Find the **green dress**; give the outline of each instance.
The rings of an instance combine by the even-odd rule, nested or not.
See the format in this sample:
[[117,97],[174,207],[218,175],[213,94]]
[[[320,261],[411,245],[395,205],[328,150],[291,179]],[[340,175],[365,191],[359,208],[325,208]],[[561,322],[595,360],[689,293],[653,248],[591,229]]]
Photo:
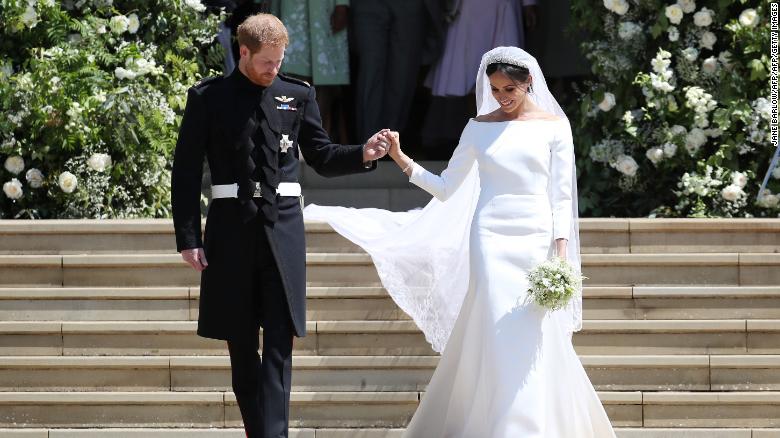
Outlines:
[[337,5],[349,5],[349,0],[279,0],[279,16],[288,30],[290,41],[281,70],[285,73],[311,78],[314,85],[342,85],[349,84],[349,60],[347,34],[346,28],[334,35],[331,29],[331,14]]

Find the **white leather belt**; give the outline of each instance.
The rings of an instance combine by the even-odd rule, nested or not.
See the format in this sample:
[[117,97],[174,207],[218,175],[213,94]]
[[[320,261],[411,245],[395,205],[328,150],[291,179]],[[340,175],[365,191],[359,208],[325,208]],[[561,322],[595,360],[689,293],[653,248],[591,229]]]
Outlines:
[[[234,184],[216,185],[211,186],[212,199],[229,198],[238,198],[238,186],[235,182]],[[302,193],[300,183],[281,182],[277,188],[277,193],[280,196],[295,197],[300,197]],[[260,187],[259,183],[255,183],[255,190],[252,197],[262,197],[260,191]]]

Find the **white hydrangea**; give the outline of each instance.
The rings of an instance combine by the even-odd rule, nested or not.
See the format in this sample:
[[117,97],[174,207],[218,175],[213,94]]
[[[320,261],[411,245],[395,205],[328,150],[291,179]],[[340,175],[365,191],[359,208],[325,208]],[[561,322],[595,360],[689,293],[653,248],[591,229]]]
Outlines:
[[669,26],[667,29],[668,37],[669,41],[674,42],[678,41],[680,36],[679,29],[675,26]]
[[10,199],[15,200],[20,199],[23,195],[23,191],[21,182],[17,178],[13,178],[9,181],[3,184],[3,191],[6,196]]
[[109,22],[109,27],[113,33],[117,34],[121,34],[128,31],[130,23],[128,18],[123,15],[119,15],[111,18]]
[[701,129],[697,128],[693,128],[685,137],[685,146],[690,155],[693,156],[697,153],[701,146],[702,146],[707,142],[707,138],[705,134]]
[[745,10],[740,14],[739,18],[739,22],[742,26],[751,28],[757,26],[759,19],[759,17],[755,9],[751,8]]
[[589,153],[591,160],[595,162],[608,163],[614,161],[617,156],[623,154],[624,146],[619,140],[605,139],[591,146]]
[[616,100],[614,94],[607,92],[604,95],[603,99],[598,105],[599,109],[604,112],[610,111],[616,104]]
[[58,178],[58,182],[59,186],[64,193],[72,193],[76,188],[78,184],[78,181],[75,175],[70,172],[66,171],[60,174]]
[[627,176],[631,177],[635,176],[639,166],[636,162],[633,157],[624,154],[617,157],[614,162],[610,163],[612,167],[619,171],[621,173]]
[[111,166],[112,162],[110,155],[103,153],[95,153],[90,156],[87,162],[88,166],[93,170],[99,172],[103,172],[107,168]]
[[666,158],[670,158],[674,156],[675,155],[677,150],[677,145],[674,143],[668,142],[663,144],[662,149],[663,147],[663,153]]
[[722,189],[721,195],[725,201],[734,202],[745,196],[745,194],[741,187],[734,184],[730,184]]
[[618,29],[618,34],[620,38],[624,40],[628,40],[632,38],[638,34],[642,32],[642,27],[636,23],[629,21],[621,22]]
[[714,57],[709,57],[703,61],[702,66],[702,71],[707,74],[711,75],[717,72],[718,68],[718,60]]
[[133,13],[128,16],[128,32],[132,34],[135,34],[138,30],[140,26],[140,21],[138,15],[135,13]]
[[674,5],[667,6],[665,10],[665,14],[666,16],[672,24],[676,25],[680,24],[684,15],[683,10],[678,4],[672,4]]
[[32,168],[27,171],[25,175],[25,179],[32,188],[39,188],[43,186],[44,178],[43,174],[40,170],[35,168]]
[[646,153],[646,157],[655,165],[659,163],[665,156],[663,148],[658,147],[647,149]]
[[698,50],[692,47],[689,47],[681,51],[685,59],[690,62],[693,62],[698,58],[699,52]]
[[709,50],[713,49],[714,45],[717,41],[717,38],[715,34],[709,31],[705,31],[702,35],[700,39],[700,46]]
[[714,15],[714,11],[711,10],[703,6],[699,11],[695,13],[693,17],[695,25],[701,27],[706,27],[712,25]]
[[735,172],[732,172],[732,184],[736,185],[741,188],[743,188],[746,186],[748,179],[746,174],[742,172],[737,171],[733,171]]
[[694,0],[677,0],[677,3],[680,7],[684,13],[692,13],[696,8],[696,4]]
[[25,166],[24,159],[20,156],[10,156],[5,160],[4,167],[8,172],[17,175],[23,171]]
[[185,4],[191,8],[198,12],[202,12],[206,10],[206,7],[202,4],[200,0],[185,0]]

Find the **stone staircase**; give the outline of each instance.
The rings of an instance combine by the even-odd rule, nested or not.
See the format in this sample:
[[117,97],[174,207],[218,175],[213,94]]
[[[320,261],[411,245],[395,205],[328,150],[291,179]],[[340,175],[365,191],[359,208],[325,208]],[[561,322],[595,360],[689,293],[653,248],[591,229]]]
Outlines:
[[[175,252],[171,222],[163,220],[132,221],[0,221],[0,437],[65,438],[242,437],[239,412],[230,387],[229,359],[223,342],[197,338],[198,275],[186,267]],[[586,280],[584,329],[574,336],[574,344],[621,438],[779,438],[780,428],[780,220],[697,220],[583,219],[581,225]],[[291,417],[294,438],[397,438],[413,413],[438,360],[413,323],[393,303],[382,288],[368,256],[323,224],[307,223],[308,259],[308,328],[311,336],[296,340]]]

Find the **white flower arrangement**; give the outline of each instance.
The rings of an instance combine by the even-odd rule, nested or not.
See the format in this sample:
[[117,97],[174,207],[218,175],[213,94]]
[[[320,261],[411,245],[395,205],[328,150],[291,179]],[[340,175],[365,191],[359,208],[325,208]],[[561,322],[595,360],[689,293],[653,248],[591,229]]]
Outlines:
[[555,257],[541,263],[527,274],[528,287],[526,300],[549,310],[554,311],[564,308],[572,299],[580,294],[584,277],[574,269],[572,265],[562,258]]
[[661,162],[665,157],[664,149],[659,147],[654,147],[646,150],[646,157],[655,165]]
[[755,9],[750,8],[743,11],[740,15],[738,19],[739,23],[743,26],[750,28],[754,27],[759,23],[759,18],[757,13]]
[[694,12],[696,8],[696,4],[694,0],[678,0],[677,3],[680,7],[684,13],[690,13]]
[[694,14],[694,25],[701,27],[708,27],[713,23],[714,11],[711,10],[705,7],[704,7]]
[[637,163],[633,157],[624,154],[618,156],[610,165],[624,175],[631,177],[635,176],[637,171],[639,167]]
[[17,178],[13,178],[9,181],[3,184],[3,191],[6,197],[12,200],[16,200],[20,199],[23,195],[23,191],[21,182]]
[[13,175],[17,175],[23,171],[25,167],[24,159],[20,156],[10,156],[5,159],[4,168]]
[[675,25],[679,25],[681,22],[684,15],[683,9],[681,8],[679,4],[674,4],[666,7],[665,11],[665,15],[669,20],[669,22]]
[[43,186],[44,182],[44,178],[43,174],[40,170],[35,168],[31,168],[26,172],[25,177],[26,181],[27,181],[31,188],[39,188]]
[[75,175],[71,172],[65,171],[60,174],[58,178],[58,182],[59,186],[63,192],[69,194],[73,192],[76,188],[78,184],[78,181]]
[[615,94],[610,93],[606,92],[602,101],[598,105],[599,109],[604,112],[610,111],[616,104]]
[[603,5],[604,3],[605,8],[614,13],[620,15],[624,15],[628,12],[629,8],[629,3],[625,0],[603,0]]
[[93,170],[98,172],[102,172],[112,165],[112,161],[111,156],[107,154],[103,153],[95,153],[90,156],[87,162],[88,166]]

